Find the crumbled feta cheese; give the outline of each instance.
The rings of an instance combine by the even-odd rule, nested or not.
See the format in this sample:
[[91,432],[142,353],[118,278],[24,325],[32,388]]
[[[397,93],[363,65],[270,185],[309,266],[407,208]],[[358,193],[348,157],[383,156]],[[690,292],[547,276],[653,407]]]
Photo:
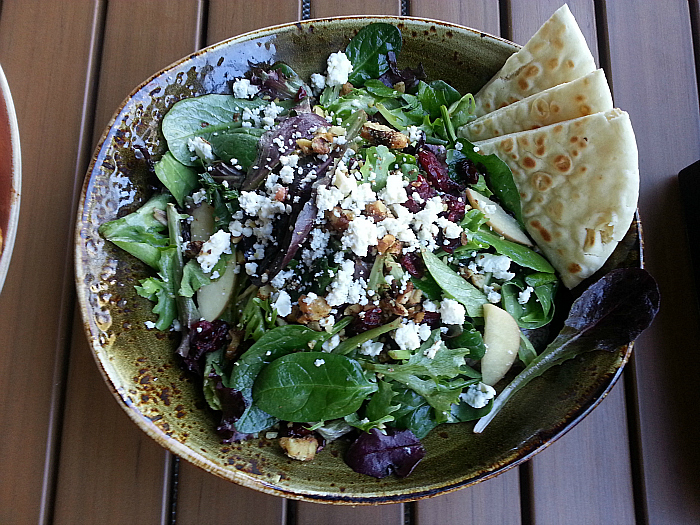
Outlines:
[[251,98],[259,92],[259,86],[255,85],[251,85],[250,80],[245,78],[240,78],[235,81],[232,86],[233,94],[235,98],[243,98],[241,99]]
[[313,88],[315,94],[319,94],[326,86],[326,79],[324,75],[317,73],[313,73],[310,78],[311,84],[312,90]]
[[337,52],[330,55],[327,60],[327,67],[326,84],[331,87],[345,84],[348,80],[349,76],[353,69],[352,64],[344,52]]
[[445,324],[449,324],[460,325],[464,324],[466,313],[465,307],[455,300],[447,298],[441,301],[439,310],[442,321]]
[[534,290],[532,286],[527,286],[527,288],[519,293],[518,296],[518,303],[521,304],[526,304],[530,299],[531,295]]
[[368,303],[366,292],[367,287],[364,279],[360,278],[356,280],[353,277],[355,270],[355,263],[351,260],[343,260],[341,266],[330,286],[330,292],[326,295],[326,300],[330,307],[339,306],[347,303],[364,305]]
[[423,133],[417,126],[408,126],[406,131],[408,138],[411,143],[417,142],[421,140]]
[[340,344],[340,336],[339,337],[338,333],[322,344],[322,351],[326,352],[330,352]]
[[477,265],[483,268],[483,272],[491,273],[494,278],[509,281],[516,275],[513,273],[508,271],[511,263],[511,259],[504,255],[486,254],[480,254],[476,260]]
[[317,359],[314,361],[314,365],[317,367],[319,367],[326,363],[324,359]]
[[403,184],[403,176],[400,174],[388,174],[386,182],[386,186],[379,192],[379,197],[386,205],[401,204],[408,200],[408,196]]
[[148,320],[150,321],[145,321],[144,324],[148,329],[153,329],[156,327],[156,323],[152,321]]
[[192,198],[195,205],[197,205],[201,203],[206,200],[206,190],[203,188],[198,191],[192,194]]
[[360,354],[374,357],[380,354],[384,347],[383,343],[379,342],[371,341],[371,340],[363,343],[360,347],[359,352]]
[[486,285],[483,287],[483,291],[487,296],[487,300],[491,303],[495,304],[501,301],[501,294],[495,290],[492,286]]
[[216,160],[211,144],[200,136],[189,139],[187,143],[189,151],[197,155],[193,159],[197,157],[206,163],[210,163]]
[[344,197],[343,192],[334,186],[328,187],[321,185],[317,188],[316,203],[320,216],[325,211],[329,211],[339,204],[339,203]]
[[256,275],[258,264],[253,262],[251,262],[245,264],[245,270],[248,275],[252,276]]
[[442,347],[443,343],[441,339],[438,338],[438,340],[423,352],[424,356],[428,357],[430,359],[434,359],[435,356],[438,350]]
[[349,223],[348,227],[341,240],[343,248],[349,248],[357,255],[361,257],[367,256],[369,247],[378,245],[378,230],[372,219],[361,215],[356,217]]
[[459,396],[462,401],[475,408],[482,408],[486,406],[490,400],[494,398],[496,394],[495,388],[480,382],[479,383],[470,385],[465,392],[464,392]]
[[276,301],[271,305],[276,309],[278,316],[282,317],[286,317],[292,313],[292,306],[291,299],[288,293],[284,290],[280,290]]
[[420,347],[421,343],[430,337],[430,327],[424,323],[419,325],[412,321],[408,321],[397,328],[394,335],[394,339],[401,350],[414,350]]
[[220,257],[223,253],[232,254],[231,243],[231,234],[223,230],[219,230],[211,236],[208,240],[204,242],[200,251],[197,257],[197,261],[205,273],[209,273],[219,260]]
[[322,328],[328,332],[331,332],[335,324],[335,320],[334,316],[330,315],[328,316],[323,318],[319,320],[319,324]]

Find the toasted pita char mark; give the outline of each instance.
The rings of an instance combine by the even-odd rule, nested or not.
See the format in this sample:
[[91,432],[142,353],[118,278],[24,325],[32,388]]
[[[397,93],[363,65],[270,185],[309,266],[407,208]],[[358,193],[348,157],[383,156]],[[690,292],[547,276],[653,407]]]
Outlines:
[[549,20],[545,22],[525,46],[509,58],[499,72],[475,96],[477,116],[481,116],[520,100],[553,86],[574,80],[595,70],[595,62],[582,33],[569,9],[565,4],[555,12]]
[[483,154],[495,153],[510,166],[521,199],[522,213],[528,233],[558,271],[565,285],[570,289],[600,268],[629,228],[636,208],[639,184],[639,175],[636,142],[628,114],[616,109],[528,131],[524,131],[475,143]]

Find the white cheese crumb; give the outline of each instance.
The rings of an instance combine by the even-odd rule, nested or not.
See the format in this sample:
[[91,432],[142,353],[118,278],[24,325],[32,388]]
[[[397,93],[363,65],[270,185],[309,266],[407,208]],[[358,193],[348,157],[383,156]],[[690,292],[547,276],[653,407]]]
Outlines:
[[209,273],[219,260],[220,256],[224,253],[231,254],[231,234],[222,230],[220,230],[211,236],[208,240],[204,242],[200,251],[197,257],[197,261],[200,265],[205,273]]
[[314,361],[314,365],[317,367],[319,367],[326,363],[324,359],[317,359]]
[[325,352],[330,352],[340,344],[340,336],[339,337],[338,333],[322,344],[322,350]]
[[286,317],[292,313],[292,306],[291,299],[288,293],[284,290],[280,290],[276,301],[271,305],[276,309],[278,316],[282,317]]
[[197,136],[189,139],[187,143],[189,151],[197,155],[193,159],[197,157],[206,163],[210,163],[216,160],[211,144],[201,137]]
[[156,327],[156,323],[152,321],[148,320],[150,321],[145,321],[144,323],[147,329],[153,329]]
[[451,324],[460,325],[464,324],[466,313],[465,307],[455,300],[447,298],[441,301],[440,306],[440,313],[443,324]]
[[485,407],[491,399],[495,398],[496,392],[493,387],[480,382],[479,383],[470,385],[464,393],[460,394],[460,399],[469,405],[477,409]]
[[370,341],[363,342],[359,351],[360,354],[374,357],[380,354],[383,349],[384,344],[380,342]]
[[518,293],[518,303],[521,304],[526,304],[529,300],[534,289],[530,286],[529,286],[524,290]]
[[352,64],[344,52],[337,52],[330,55],[327,60],[327,67],[326,84],[331,87],[345,84],[348,80],[349,76],[353,69]]
[[438,339],[436,342],[423,352],[424,356],[428,357],[430,359],[434,359],[435,356],[437,352],[442,346],[443,344],[441,339]]
[[232,86],[233,94],[235,98],[240,98],[244,99],[251,98],[256,94],[257,94],[260,88],[256,85],[251,85],[250,80],[245,78],[240,78],[235,81]]

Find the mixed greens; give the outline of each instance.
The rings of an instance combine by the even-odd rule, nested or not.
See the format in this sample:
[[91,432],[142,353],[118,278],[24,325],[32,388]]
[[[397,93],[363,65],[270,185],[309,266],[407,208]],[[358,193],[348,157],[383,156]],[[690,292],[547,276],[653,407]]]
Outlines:
[[[422,67],[400,70],[395,62],[403,44],[398,28],[388,24],[371,24],[360,31],[342,52],[330,54],[326,75],[315,73],[307,83],[287,63],[256,64],[232,85],[232,94],[212,94],[177,102],[164,117],[161,128],[170,150],[154,163],[154,172],[164,188],[134,213],[102,225],[100,234],[154,269],[155,274],[137,285],[138,294],[154,302],[152,329],[182,331],[182,341],[177,350],[189,370],[201,376],[206,402],[223,416],[217,429],[224,441],[242,440],[260,433],[279,442],[291,458],[310,460],[326,442],[347,435],[354,440],[345,460],[354,470],[378,477],[409,474],[425,452],[420,442],[436,425],[481,419],[479,432],[513,393],[552,365],[601,345],[588,343],[599,321],[589,310],[601,302],[611,285],[573,312],[564,331],[539,357],[534,344],[553,318],[558,281],[553,269],[523,233],[519,196],[508,167],[494,155],[482,156],[474,145],[457,136],[456,129],[473,119],[474,101],[441,80],[426,81]],[[524,370],[494,404],[495,386],[518,358]],[[655,313],[652,286],[646,282],[639,293],[646,298],[651,317]],[[632,330],[613,340],[619,346],[639,333]],[[621,320],[637,307],[624,304]]]

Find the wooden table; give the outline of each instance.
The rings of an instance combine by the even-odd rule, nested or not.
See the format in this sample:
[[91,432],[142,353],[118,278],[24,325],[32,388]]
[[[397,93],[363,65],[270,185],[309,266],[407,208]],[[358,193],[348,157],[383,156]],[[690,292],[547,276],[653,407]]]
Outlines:
[[24,171],[21,214],[14,256],[0,302],[0,523],[110,524],[151,523],[314,524],[555,524],[700,523],[700,334],[696,291],[691,273],[676,174],[700,156],[700,126],[697,83],[699,0],[570,0],[570,6],[612,86],[616,105],[630,112],[639,145],[641,172],[640,210],[645,232],[647,266],[661,284],[663,309],[652,327],[639,340],[623,378],[599,407],[576,428],[526,464],[476,486],[417,503],[355,508],[299,503],[269,496],[225,482],[169,455],[140,431],[117,405],[97,371],[76,309],[72,257],[73,224],[79,191],[96,142],[116,107],[138,83],[163,67],[201,47],[256,28],[294,20],[348,14],[404,14],[448,20],[524,43],[560,4],[561,0],[310,0],[187,0],[167,1],[87,0],[4,0],[0,13],[0,60],[13,91],[22,142]]

